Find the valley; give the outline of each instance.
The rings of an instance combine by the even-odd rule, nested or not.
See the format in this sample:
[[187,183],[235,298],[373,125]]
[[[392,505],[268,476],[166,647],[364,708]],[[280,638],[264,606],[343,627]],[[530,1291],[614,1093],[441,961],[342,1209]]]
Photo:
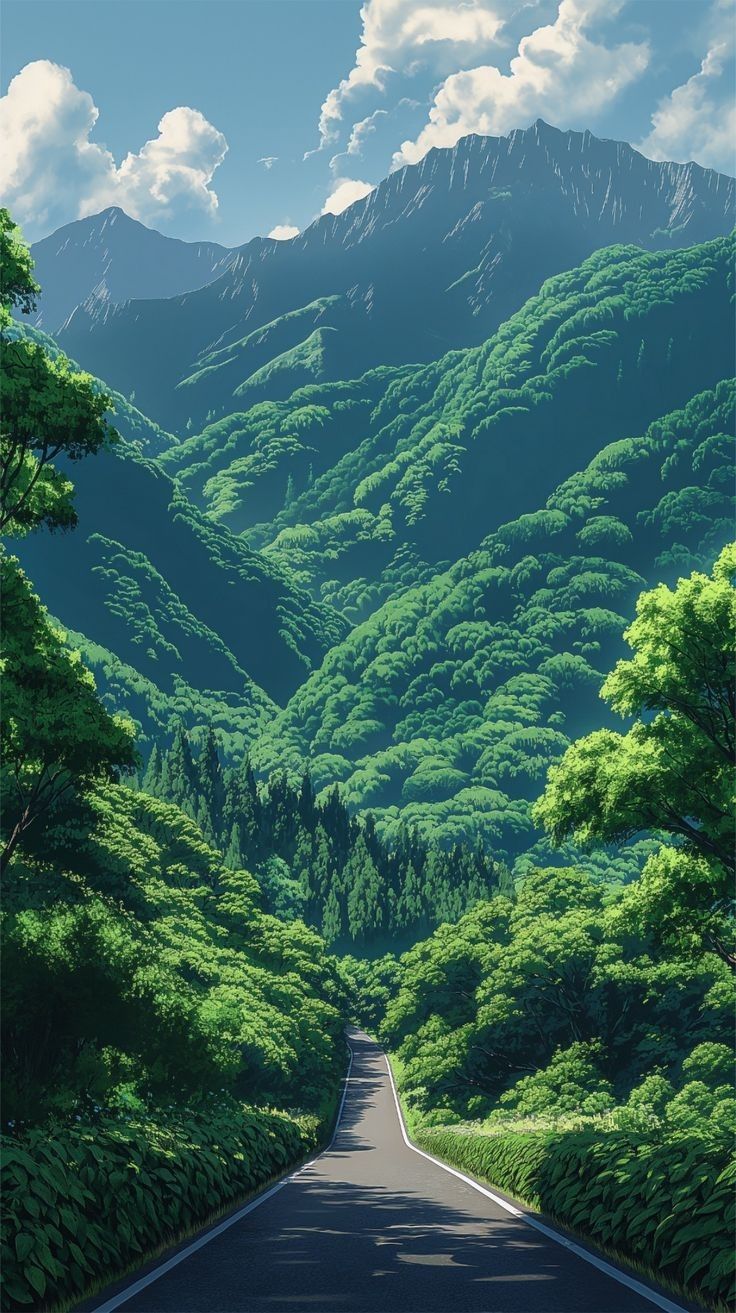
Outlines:
[[[286,240],[258,237],[239,247],[167,238],[113,207],[74,221],[29,247],[7,211],[2,211],[2,368],[3,786],[6,1279],[3,1309],[95,1307],[96,1293],[194,1237],[195,1258],[130,1288],[116,1285],[100,1308],[199,1308],[217,1265],[222,1307],[240,1308],[239,1262],[259,1234],[268,1251],[251,1293],[254,1309],[295,1294],[277,1259],[285,1230],[307,1228],[293,1263],[312,1262],[314,1237],[323,1230],[326,1271],[339,1262],[333,1210],[360,1250],[345,1288],[363,1289],[381,1231],[407,1216],[406,1262],[425,1266],[419,1279],[390,1260],[405,1307],[486,1306],[486,1282],[509,1278],[509,1307],[571,1308],[582,1262],[487,1204],[495,1187],[595,1251],[596,1310],[624,1307],[600,1264],[635,1264],[642,1286],[623,1280],[628,1308],[726,1307],[731,1276],[724,1216],[731,1177],[733,952],[731,784],[734,744],[734,179],[696,165],[650,161],[626,143],[555,129],[541,119],[504,137],[471,134],[391,173],[363,198]],[[473,1220],[493,1237],[469,1254],[463,1208]],[[196,1243],[202,1227],[233,1213],[211,1246]],[[244,1201],[280,1180],[254,1222]],[[470,1264],[473,1300],[457,1286],[453,1263]],[[344,1087],[346,1026],[359,1069]],[[388,1053],[399,1094],[391,1100],[378,1044]],[[312,1294],[337,1298],[313,1270]],[[395,1154],[408,1181],[399,1200]]]

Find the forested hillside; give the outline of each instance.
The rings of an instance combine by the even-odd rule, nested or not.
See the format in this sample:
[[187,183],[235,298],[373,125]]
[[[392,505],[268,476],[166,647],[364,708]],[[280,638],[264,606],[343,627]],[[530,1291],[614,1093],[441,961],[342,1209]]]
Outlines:
[[223,856],[225,867],[253,871],[262,889],[267,909],[285,920],[300,919],[319,930],[326,943],[337,951],[378,952],[410,945],[442,921],[454,921],[472,905],[511,885],[508,871],[493,860],[482,845],[429,846],[404,824],[389,845],[378,837],[372,816],[361,819],[352,816],[336,785],[318,801],[308,772],[295,784],[281,770],[260,788],[246,756],[238,768],[223,768],[215,732],[210,729],[198,754],[194,753],[188,734],[179,726],[169,751],[154,747],[140,782],[145,793],[173,802],[197,822],[204,836]]
[[507,861],[535,841],[529,806],[542,786],[548,768],[573,738],[598,719],[598,692],[644,581],[674,578],[683,569],[711,561],[732,532],[734,383],[726,381],[651,425],[644,434],[605,446],[582,472],[564,481],[541,509],[503,525],[473,552],[427,582],[398,594],[343,640],[270,725],[253,753],[254,765],[266,773],[285,763],[295,766],[308,759],[317,788],[338,779],[351,805],[372,810],[389,828],[400,819],[450,841],[483,839]]
[[693,164],[655,163],[621,142],[599,140],[589,133],[561,132],[540,121],[507,137],[467,135],[451,149],[431,149],[420,163],[394,171],[367,196],[338,215],[325,214],[288,242],[257,238],[227,256],[227,270],[207,286],[165,299],[138,300],[117,305],[95,296],[78,305],[60,336],[65,351],[126,396],[135,389],[137,404],[167,429],[199,431],[209,414],[218,418],[239,408],[241,386],[250,399],[281,397],[306,380],[353,378],[376,365],[432,360],[448,350],[480,343],[537,291],[545,278],[574,266],[598,248],[623,241],[654,251],[700,242],[729,232],[733,224],[734,180]]
[[551,280],[481,348],[442,357],[425,368],[377,371],[352,384],[301,390],[287,404],[258,406],[248,415],[236,414],[166,453],[166,466],[179,474],[187,490],[217,518],[237,529],[251,528],[279,498],[286,503],[269,526],[250,535],[251,541],[293,565],[313,587],[319,586],[354,618],[366,612],[362,596],[401,549],[404,575],[413,555],[434,565],[472,547],[498,523],[539,505],[562,478],[583,466],[607,441],[642,431],[649,422],[730,373],[734,346],[729,308],[732,291],[733,240],[653,255],[629,247],[600,250],[580,266]]
[[143,457],[128,443],[122,443],[75,471],[76,501],[81,531],[55,540],[53,553],[43,541],[31,537],[17,548],[22,561],[56,615],[135,670],[169,697],[181,694],[183,704],[215,692],[224,704],[240,708],[229,720],[242,723],[242,708],[250,707],[248,730],[251,737],[272,697],[283,702],[348,627],[333,610],[312,601],[283,568],[249,549],[243,541],[198,511],[159,466]]

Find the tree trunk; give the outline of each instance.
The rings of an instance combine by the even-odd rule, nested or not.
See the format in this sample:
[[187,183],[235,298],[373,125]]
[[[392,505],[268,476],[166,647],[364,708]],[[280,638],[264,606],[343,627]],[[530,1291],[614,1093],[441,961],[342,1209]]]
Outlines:
[[0,877],[4,874],[12,858],[20,840],[24,830],[26,827],[23,822],[23,817],[16,824],[4,849],[0,855]]

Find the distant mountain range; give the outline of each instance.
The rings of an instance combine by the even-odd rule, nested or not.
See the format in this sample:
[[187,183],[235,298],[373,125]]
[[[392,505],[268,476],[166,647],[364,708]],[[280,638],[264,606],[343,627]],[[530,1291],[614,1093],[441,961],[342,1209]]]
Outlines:
[[652,250],[688,245],[727,233],[734,223],[734,181],[695,164],[652,163],[625,143],[599,140],[589,133],[561,132],[540,121],[507,137],[467,136],[452,149],[432,149],[421,162],[390,174],[372,193],[337,216],[325,215],[289,242],[258,238],[231,252],[209,244],[187,244],[160,237],[113,210],[69,226],[33,248],[44,293],[41,322],[71,356],[126,395],[135,394],[136,405],[169,430],[197,432],[205,422],[261,400],[283,398],[304,384],[358,376],[374,365],[429,361],[454,348],[479,344],[528,299],[548,276],[572,267],[601,246],[627,242]]
[[74,310],[79,307],[98,317],[112,304],[142,298],[168,298],[208,283],[221,274],[233,260],[235,254],[217,243],[206,242],[190,243],[164,236],[131,218],[120,207],[110,207],[99,214],[70,223],[33,245],[35,275],[43,290],[35,313],[29,321],[51,335],[59,333]]

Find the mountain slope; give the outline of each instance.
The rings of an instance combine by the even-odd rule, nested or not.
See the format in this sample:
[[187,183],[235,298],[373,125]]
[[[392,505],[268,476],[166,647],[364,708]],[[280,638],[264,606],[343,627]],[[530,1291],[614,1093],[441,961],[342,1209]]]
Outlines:
[[[285,404],[269,403],[210,426],[202,435],[169,449],[163,460],[200,504],[294,572],[315,594],[337,605],[352,622],[363,618],[403,580],[404,585],[471,549],[498,524],[542,504],[560,480],[585,465],[606,442],[642,430],[658,415],[683,404],[696,392],[712,386],[731,371],[734,351],[732,296],[732,239],[720,239],[702,246],[655,254],[619,247],[599,251],[577,268],[552,279],[483,346],[452,354],[424,367],[376,370],[355,383],[302,389]],[[271,515],[270,523],[254,526],[254,519]]]
[[484,838],[498,856],[514,857],[535,841],[529,811],[550,763],[562,754],[570,739],[601,721],[598,688],[621,649],[621,635],[642,587],[710,563],[733,532],[734,381],[727,381],[652,424],[642,437],[622,440],[605,447],[582,472],[564,480],[540,511],[508,522],[448,570],[390,600],[337,646],[267,729],[252,757],[264,774],[285,763],[296,769],[308,758],[317,787],[339,780],[353,806],[371,810],[389,827],[399,818],[445,840]]
[[312,602],[281,567],[272,564],[192,507],[171,478],[126,444],[75,466],[73,474],[80,525],[74,533],[56,536],[52,545],[40,534],[19,542],[17,553],[49,609],[65,624],[110,652],[170,695],[177,693],[177,681],[200,691],[218,691],[261,706],[269,699],[284,701],[347,628],[332,610]]
[[233,257],[227,248],[211,242],[190,243],[166,237],[131,218],[118,207],[111,207],[98,214],[66,225],[32,247],[36,277],[43,290],[30,322],[52,335],[58,332],[78,305],[87,305],[90,313],[104,318],[111,304],[136,299],[171,297],[205,284],[222,273]]
[[340,361],[338,377],[356,376],[374,365],[431,359],[451,348],[481,342],[551,275],[576,264],[602,245],[627,241],[652,249],[686,245],[725,233],[733,225],[734,181],[698,166],[649,162],[626,144],[599,140],[587,133],[563,133],[540,122],[505,138],[468,136],[451,149],[433,150],[419,163],[393,173],[368,196],[337,216],[325,215],[288,243],[258,238],[236,251],[223,275],[197,291],[165,300],[146,300],[118,306],[92,299],[75,310],[59,339],[70,355],[127,395],[135,390],[137,403],[157,421],[175,430],[233,411],[235,390],[254,372],[248,357],[236,354],[236,367],[212,373],[210,356],[267,326],[293,350],[310,335],[308,308],[322,301],[321,328],[349,328],[352,368]]

